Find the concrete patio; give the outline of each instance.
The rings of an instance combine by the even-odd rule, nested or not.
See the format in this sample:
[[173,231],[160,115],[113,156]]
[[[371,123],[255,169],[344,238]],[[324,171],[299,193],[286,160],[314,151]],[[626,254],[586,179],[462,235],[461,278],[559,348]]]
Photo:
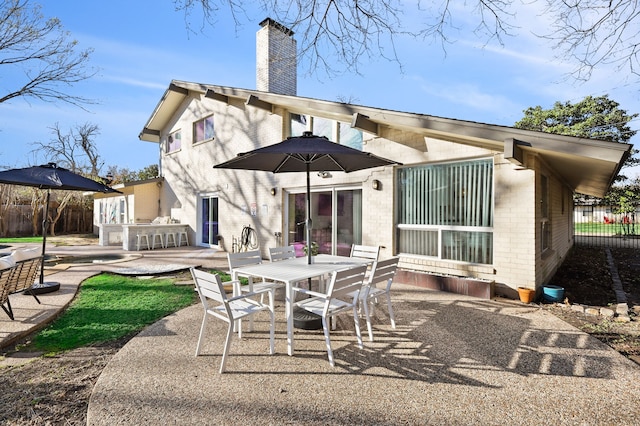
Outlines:
[[[484,300],[397,284],[392,292],[398,327],[391,330],[385,307],[376,310],[374,343],[365,339],[364,351],[357,347],[352,322],[342,317],[332,338],[337,367],[330,368],[321,331],[295,331],[296,355],[287,356],[283,301],[277,303],[276,355],[268,355],[267,315],[257,317],[255,331],[233,339],[225,375],[217,374],[226,327],[220,321],[209,321],[202,357],[193,356],[203,312],[198,303],[154,323],[128,342],[111,360],[95,385],[88,409],[88,425],[139,424],[382,424],[479,424],[483,425],[512,424],[607,424],[630,425],[640,423],[640,367],[602,343],[534,305],[504,300]],[[16,320],[7,331],[8,317],[0,322],[3,342],[19,329],[32,329],[71,300],[81,280],[102,270],[139,267],[160,268],[169,264],[197,265],[226,269],[225,253],[202,248],[184,247],[143,252],[143,257],[123,263],[73,266],[47,277],[62,283],[60,293],[41,296],[42,305],[37,305],[31,296],[12,295]],[[97,246],[48,248],[51,253],[105,253],[115,249]]]

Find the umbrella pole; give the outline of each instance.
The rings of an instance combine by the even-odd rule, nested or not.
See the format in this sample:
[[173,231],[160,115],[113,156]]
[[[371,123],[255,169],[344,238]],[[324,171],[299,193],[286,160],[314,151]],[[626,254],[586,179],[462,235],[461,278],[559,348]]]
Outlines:
[[42,256],[43,258],[41,264],[41,268],[39,282],[42,286],[44,279],[44,263],[45,259],[44,258],[46,245],[47,229],[47,224],[48,212],[50,197],[50,189],[47,189],[47,192],[42,224],[43,239],[42,248]]
[[312,249],[311,234],[312,222],[310,213],[311,209],[310,181],[310,164],[308,161],[306,164],[306,171],[307,195],[306,203],[307,201],[306,210],[306,228],[307,250],[308,264],[312,264]]

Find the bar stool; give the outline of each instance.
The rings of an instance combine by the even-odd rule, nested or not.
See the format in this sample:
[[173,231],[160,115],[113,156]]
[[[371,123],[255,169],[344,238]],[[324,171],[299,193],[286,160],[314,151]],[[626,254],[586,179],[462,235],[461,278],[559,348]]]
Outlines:
[[165,244],[165,248],[168,247],[169,247],[170,241],[170,239],[174,247],[178,247],[177,241],[176,238],[176,233],[174,232],[168,232],[166,233],[165,234],[165,241],[164,239]]
[[180,231],[178,234],[178,246],[181,246],[182,244],[182,239],[184,235],[184,237],[185,245],[189,245],[188,239],[188,235],[186,231]]
[[147,250],[150,250],[150,244],[149,237],[148,233],[144,232],[138,232],[136,235],[136,247],[138,252],[139,250],[143,239],[145,241],[147,248]]
[[154,249],[156,248],[156,241],[159,240],[160,246],[160,248],[164,248],[165,247],[164,245],[163,234],[157,232],[153,234],[151,242],[151,248]]

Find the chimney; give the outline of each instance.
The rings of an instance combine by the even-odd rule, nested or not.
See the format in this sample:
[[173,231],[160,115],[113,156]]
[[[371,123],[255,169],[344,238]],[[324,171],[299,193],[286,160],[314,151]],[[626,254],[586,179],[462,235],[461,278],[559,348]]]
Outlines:
[[297,95],[297,47],[292,31],[269,17],[259,23],[262,28],[256,34],[256,90],[287,95]]

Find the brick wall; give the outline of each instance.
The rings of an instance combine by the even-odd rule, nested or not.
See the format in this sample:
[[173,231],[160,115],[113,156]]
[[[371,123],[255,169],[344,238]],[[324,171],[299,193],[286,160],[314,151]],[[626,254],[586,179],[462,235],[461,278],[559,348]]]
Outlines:
[[261,24],[262,28],[257,32],[256,39],[256,86],[257,90],[286,95],[297,95],[297,57],[296,42],[290,30],[270,19],[265,19]]

